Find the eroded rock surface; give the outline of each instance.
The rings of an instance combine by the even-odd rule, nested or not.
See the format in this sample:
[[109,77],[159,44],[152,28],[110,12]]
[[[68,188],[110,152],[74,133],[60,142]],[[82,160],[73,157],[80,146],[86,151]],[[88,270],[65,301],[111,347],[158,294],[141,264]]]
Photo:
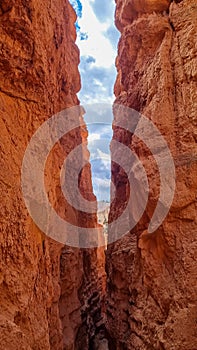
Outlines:
[[[68,0],[44,1],[9,0],[0,2],[0,89],[1,145],[1,225],[0,248],[0,349],[4,350],[21,349],[28,350],[42,349],[65,350],[85,348],[94,332],[94,326],[101,318],[101,300],[104,287],[104,250],[82,250],[66,247],[46,237],[33,222],[26,209],[21,192],[21,166],[24,153],[30,139],[39,126],[55,113],[79,103],[76,94],[80,88],[80,77],[78,71],[79,51],[75,44],[76,32],[74,24],[76,16]],[[97,224],[96,215],[86,216],[79,214],[63,200],[58,178],[64,157],[87,136],[87,131],[78,129],[63,138],[56,144],[47,161],[47,170],[45,183],[50,201],[64,219],[70,218],[78,225],[85,224],[95,228]],[[92,201],[94,197],[92,191],[90,167],[86,166],[80,178],[80,192],[88,192]],[[91,304],[91,297],[95,293],[94,313],[84,317]],[[82,328],[84,334],[80,336]]]
[[[148,205],[142,218],[136,227],[122,239],[108,247],[106,264],[108,278],[107,293],[107,328],[114,341],[116,349],[158,349],[181,350],[197,348],[196,329],[197,296],[196,283],[196,266],[197,202],[196,198],[197,180],[197,140],[196,136],[197,124],[196,114],[197,108],[197,5],[195,0],[172,1],[145,1],[117,0],[116,23],[121,32],[121,37],[118,49],[117,66],[118,74],[115,86],[116,102],[137,110],[153,121],[166,140],[173,156],[176,169],[176,190],[172,206],[168,215],[158,230],[151,235],[147,235],[147,229],[158,200],[160,184],[158,168],[149,150],[138,138],[118,128],[114,129],[114,137],[129,146],[139,157],[147,173],[150,188]],[[118,213],[124,206],[128,198],[128,183],[121,169],[115,163],[112,168],[113,180],[118,187],[118,195],[124,200],[112,203],[110,214],[111,221],[117,217]],[[139,191],[137,187],[132,191]]]

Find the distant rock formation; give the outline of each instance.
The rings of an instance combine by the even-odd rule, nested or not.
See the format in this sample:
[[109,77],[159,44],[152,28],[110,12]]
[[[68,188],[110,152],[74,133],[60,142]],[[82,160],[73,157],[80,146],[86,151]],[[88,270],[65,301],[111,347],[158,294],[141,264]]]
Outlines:
[[108,219],[110,207],[110,203],[109,202],[101,201],[99,202],[98,200],[98,211],[97,215],[98,223],[103,226],[103,231],[105,238],[105,244],[107,248],[107,242],[108,224]]

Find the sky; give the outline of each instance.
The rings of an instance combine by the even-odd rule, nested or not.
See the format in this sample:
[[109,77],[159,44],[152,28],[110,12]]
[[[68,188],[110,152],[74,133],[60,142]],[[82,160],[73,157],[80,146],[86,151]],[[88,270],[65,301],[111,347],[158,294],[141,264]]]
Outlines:
[[94,191],[98,200],[105,200],[109,201],[110,193],[110,183],[111,171],[109,145],[112,135],[112,114],[109,108],[104,104],[112,105],[114,99],[113,88],[116,77],[115,59],[117,52],[117,46],[119,34],[115,27],[114,22],[115,0],[69,0],[74,8],[78,16],[76,24],[77,34],[77,41],[76,43],[80,50],[80,62],[79,69],[81,77],[82,88],[78,95],[81,103],[86,109],[86,105],[90,105],[94,106],[92,111],[85,115],[85,120],[87,124],[89,133],[88,142],[88,148],[91,154],[90,159],[92,170],[92,176]]

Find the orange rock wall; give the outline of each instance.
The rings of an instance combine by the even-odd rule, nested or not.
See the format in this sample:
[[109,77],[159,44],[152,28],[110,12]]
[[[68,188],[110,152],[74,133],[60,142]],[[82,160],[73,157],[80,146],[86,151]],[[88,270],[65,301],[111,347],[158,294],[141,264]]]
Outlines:
[[[174,159],[176,170],[176,190],[172,206],[168,215],[160,228],[153,234],[148,236],[146,231],[157,202],[159,194],[159,173],[153,158],[144,145],[136,138],[120,130],[115,130],[113,138],[121,140],[138,154],[148,176],[150,189],[148,206],[141,220],[135,228],[122,239],[108,246],[106,267],[108,276],[107,295],[107,328],[115,344],[114,348],[118,350],[127,349],[144,350],[151,349],[181,350],[197,348],[196,331],[196,276],[196,268],[197,200],[196,196],[197,182],[197,121],[196,117],[197,107],[197,5],[195,0],[172,1],[152,1],[116,0],[116,23],[121,33],[116,63],[118,73],[115,86],[116,102],[130,107],[142,113],[154,122],[166,140]],[[112,169],[114,183],[118,186],[118,193],[122,195],[119,206],[125,204],[128,191],[126,182],[115,163]],[[111,205],[110,219],[117,217],[117,205]]]
[[[47,0],[43,2],[36,0],[0,1],[0,96],[1,162],[0,169],[1,191],[0,280],[0,350],[67,349],[83,348],[95,330],[91,328],[95,317],[99,318],[101,313],[101,296],[103,288],[103,250],[82,250],[66,247],[46,237],[34,223],[27,211],[22,197],[20,180],[22,159],[29,140],[40,125],[55,113],[79,103],[76,94],[80,88],[80,78],[78,70],[79,51],[75,44],[76,32],[74,24],[77,16],[67,0]],[[87,136],[77,129],[58,143],[47,161],[48,169],[46,180],[50,200],[66,219],[68,212],[78,225],[82,222],[87,224],[87,218],[62,202],[57,174],[64,156]],[[87,289],[89,294],[96,293],[97,301],[94,315],[83,318]],[[80,188],[92,192],[90,168],[86,167],[80,179]],[[96,215],[89,217],[88,225],[93,228],[96,224]],[[85,335],[76,340],[82,328]]]

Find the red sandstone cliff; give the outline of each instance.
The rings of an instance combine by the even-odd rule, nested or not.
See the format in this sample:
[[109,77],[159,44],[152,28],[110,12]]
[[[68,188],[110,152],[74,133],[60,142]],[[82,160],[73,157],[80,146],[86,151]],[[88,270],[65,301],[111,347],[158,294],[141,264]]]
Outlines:
[[[47,1],[6,0],[0,2],[0,91],[1,159],[0,173],[1,183],[0,291],[0,350],[27,349],[80,349],[86,347],[95,330],[95,324],[101,319],[101,296],[103,288],[103,250],[82,250],[66,247],[46,237],[34,223],[27,211],[22,197],[20,180],[22,159],[29,140],[40,125],[55,113],[79,103],[76,94],[80,88],[80,77],[78,72],[79,52],[75,44],[76,34],[74,23],[76,19],[74,11],[67,0]],[[81,143],[86,134],[79,129],[64,137],[55,147],[47,160],[48,170],[46,177],[46,185],[50,200],[63,217],[67,218],[67,212],[77,224],[87,223],[87,218],[82,214],[78,215],[75,210],[63,201],[58,180],[59,170],[65,155],[77,145]],[[93,198],[90,171],[88,165],[81,174],[80,183],[81,192],[88,189]],[[94,313],[88,317],[83,315],[93,303],[91,298],[95,294]],[[88,217],[88,226],[96,226],[96,215]]]
[[[154,160],[147,148],[135,137],[118,129],[114,129],[114,138],[121,140],[139,155],[148,175],[150,190],[148,205],[141,221],[127,236],[108,247],[106,268],[108,273],[107,310],[107,326],[109,334],[110,349],[145,349],[196,350],[197,346],[195,335],[196,297],[196,272],[195,259],[197,224],[196,219],[196,143],[197,139],[196,128],[196,27],[197,10],[195,0],[174,1],[132,0],[117,0],[116,23],[121,33],[117,62],[118,77],[115,86],[116,101],[140,111],[154,122],[167,141],[175,161],[176,171],[176,193],[170,212],[160,228],[151,236],[147,236],[147,227],[157,202],[159,190],[158,171]],[[74,42],[76,37],[74,22],[76,17],[67,0],[49,1],[42,3],[36,0],[0,1],[0,39],[1,55],[0,59],[1,179],[0,298],[0,350],[30,349],[81,349],[108,348],[104,339],[99,343],[99,337],[104,337],[102,296],[105,289],[103,265],[104,258],[102,249],[82,250],[61,245],[46,237],[33,222],[28,213],[21,194],[20,174],[23,156],[27,145],[32,135],[45,120],[64,108],[79,104],[76,94],[80,87],[80,78],[78,72],[79,52]],[[51,202],[63,218],[71,218],[78,225],[96,226],[96,216],[78,213],[66,203],[60,191],[59,170],[66,155],[87,136],[84,130],[77,129],[56,144],[47,161],[46,187]],[[116,217],[127,201],[128,189],[126,175],[114,164],[112,170],[114,182],[117,186],[118,203],[114,202],[111,207],[110,218]],[[93,199],[90,170],[88,165],[81,174],[79,181],[81,193],[89,192],[89,199]]]
[[[130,107],[142,113],[154,122],[166,140],[174,159],[176,170],[176,190],[172,206],[168,215],[158,230],[153,235],[147,235],[147,228],[156,205],[159,193],[158,170],[152,156],[143,143],[131,135],[115,127],[114,138],[122,141],[137,153],[148,175],[150,189],[148,205],[144,214],[138,225],[122,239],[108,246],[107,257],[108,291],[107,298],[107,328],[113,340],[112,348],[116,349],[157,350],[165,349],[174,350],[197,349],[196,328],[197,302],[196,269],[197,200],[196,196],[197,182],[197,118],[197,5],[195,0],[172,1],[164,0],[116,0],[116,24],[121,33],[118,50],[117,65],[118,74],[115,86],[116,102]],[[110,219],[117,217],[117,210],[124,206],[127,199],[127,182],[115,163],[112,168],[113,180],[118,187],[117,193],[123,200],[111,205]]]

